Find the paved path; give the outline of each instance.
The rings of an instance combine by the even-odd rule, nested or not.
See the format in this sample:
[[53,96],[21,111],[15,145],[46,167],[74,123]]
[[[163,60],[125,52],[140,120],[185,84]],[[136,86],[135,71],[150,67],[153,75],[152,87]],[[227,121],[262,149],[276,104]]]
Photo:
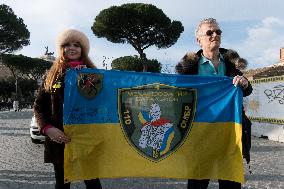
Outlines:
[[[0,189],[53,189],[54,182],[52,166],[49,164],[43,164],[43,145],[31,143],[29,132],[29,125],[32,114],[31,110],[25,110],[21,112],[0,112]],[[263,139],[253,138],[252,143],[251,165],[253,174],[249,174],[246,164],[246,182],[243,186],[244,189],[284,189],[284,143],[273,142],[268,140]],[[184,180],[164,179],[134,178],[123,178],[121,179],[102,179],[102,184],[104,189],[186,189],[186,181]],[[84,185],[81,183],[73,183],[71,189],[83,189]],[[218,185],[217,182],[211,182],[208,188],[211,189],[217,189]]]

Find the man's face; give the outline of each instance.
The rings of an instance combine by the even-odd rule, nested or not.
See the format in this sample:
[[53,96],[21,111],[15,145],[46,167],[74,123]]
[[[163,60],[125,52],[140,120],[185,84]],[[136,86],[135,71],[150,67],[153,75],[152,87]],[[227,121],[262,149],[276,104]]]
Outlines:
[[214,50],[219,49],[221,42],[221,31],[217,24],[211,23],[207,23],[209,24],[205,24],[201,25],[200,29],[198,34],[197,41],[201,48],[205,51],[210,51]]

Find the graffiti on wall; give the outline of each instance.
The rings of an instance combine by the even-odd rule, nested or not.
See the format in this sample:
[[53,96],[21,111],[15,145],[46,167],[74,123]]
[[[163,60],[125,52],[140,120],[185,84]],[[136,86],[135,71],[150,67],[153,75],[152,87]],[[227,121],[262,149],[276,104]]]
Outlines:
[[279,77],[275,77],[258,79],[251,81],[253,89],[252,94],[244,98],[244,104],[245,110],[250,119],[254,121],[274,123],[277,124],[284,124],[284,75]]
[[265,94],[268,100],[268,103],[273,102],[278,102],[278,103],[283,105],[284,103],[284,85],[278,85],[276,86],[275,86],[271,89],[266,89],[264,90],[264,94]]

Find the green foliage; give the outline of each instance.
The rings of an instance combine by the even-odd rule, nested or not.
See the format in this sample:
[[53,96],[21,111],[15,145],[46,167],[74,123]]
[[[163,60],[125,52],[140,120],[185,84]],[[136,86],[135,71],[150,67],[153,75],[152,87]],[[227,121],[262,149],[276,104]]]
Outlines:
[[[116,59],[112,61],[112,69],[114,70],[131,71],[142,72],[143,70],[143,64],[141,64],[141,60],[142,61],[138,56],[125,56]],[[150,60],[147,60],[146,65],[147,63],[148,71],[149,72],[160,73],[161,69],[161,63],[154,59]]]
[[21,55],[3,54],[1,56],[1,61],[4,65],[10,69],[12,73],[14,78],[20,77],[27,76],[34,80],[41,78],[46,71],[47,70],[51,67],[51,63],[42,59],[36,58],[32,58]]
[[6,79],[0,80],[0,96],[1,98],[6,100],[11,97],[13,92],[15,92],[15,80],[10,78]]
[[26,100],[24,101],[31,102],[34,100],[34,92],[38,87],[37,82],[35,80],[24,78],[20,78],[18,82],[18,84],[19,88],[18,86],[20,92],[20,96]]
[[28,72],[32,79],[37,80],[37,79],[41,79],[46,72],[48,70],[49,70],[52,65],[52,63],[48,61],[42,59],[36,58],[32,58],[32,62],[31,60],[30,65],[34,65],[32,66],[30,66],[26,73]]
[[3,53],[10,53],[14,51],[19,50],[24,46],[30,45],[29,44],[30,33],[27,28],[27,27],[24,23],[22,18],[18,18],[10,7],[4,4],[1,4],[0,7],[0,54]]
[[[19,96],[25,99],[25,101],[32,102],[34,99],[34,92],[37,88],[37,82],[31,79],[23,78],[19,78],[18,80],[18,84]],[[8,78],[0,80],[0,99],[7,99],[12,97],[12,99],[16,99],[15,94],[16,93],[15,78],[11,77],[8,77]]]
[[146,55],[142,52],[147,48],[154,45],[159,48],[167,48],[171,46],[176,43],[184,29],[180,21],[172,21],[164,14],[162,10],[150,4],[136,3],[130,3],[128,4],[124,4],[120,6],[111,6],[110,8],[102,10],[96,17],[92,27],[93,33],[98,37],[104,37],[108,40],[114,43],[128,43],[132,45],[139,54],[141,59],[146,59]]
[[[14,84],[15,92],[15,99],[19,99],[17,98],[23,96],[26,98],[32,98],[35,88],[33,88],[37,83],[37,79],[39,79],[43,76],[47,69],[51,68],[51,63],[47,61],[40,59],[36,58],[32,58],[21,55],[6,54],[2,54],[0,57],[0,61],[4,65],[9,68],[12,74]],[[22,80],[24,80],[24,83],[22,83]],[[26,86],[25,83],[29,83]],[[29,80],[26,79],[29,78]]]

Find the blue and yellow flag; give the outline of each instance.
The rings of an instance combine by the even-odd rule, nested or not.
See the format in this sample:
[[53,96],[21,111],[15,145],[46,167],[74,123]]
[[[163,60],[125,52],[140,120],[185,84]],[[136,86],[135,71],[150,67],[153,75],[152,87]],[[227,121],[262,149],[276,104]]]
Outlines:
[[139,177],[150,177],[192,179],[218,179],[229,180],[244,183],[241,136],[241,119],[242,93],[240,89],[232,84],[232,79],[228,77],[216,77],[144,73],[100,70],[96,69],[84,69],[82,70],[69,70],[66,75],[64,105],[64,132],[71,137],[71,142],[66,145],[64,161],[65,181],[86,180],[94,178]]

